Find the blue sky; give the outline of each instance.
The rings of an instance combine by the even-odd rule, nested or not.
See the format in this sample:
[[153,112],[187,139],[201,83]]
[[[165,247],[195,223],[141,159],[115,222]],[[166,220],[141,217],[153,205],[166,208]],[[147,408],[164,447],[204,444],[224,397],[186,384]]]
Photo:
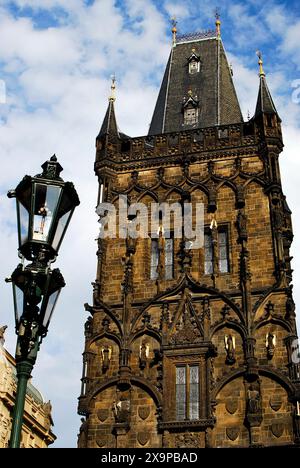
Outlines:
[[[75,447],[80,418],[76,415],[77,399],[80,391],[81,355],[83,348],[83,326],[86,316],[83,304],[91,301],[91,283],[94,279],[96,270],[96,239],[98,227],[95,212],[97,181],[93,174],[94,140],[106,111],[110,76],[115,73],[117,78],[117,98],[116,107],[119,126],[122,131],[133,136],[147,133],[171,42],[170,17],[176,15],[180,33],[214,28],[214,12],[219,3],[222,20],[222,36],[234,73],[234,78],[244,117],[254,112],[258,88],[258,74],[256,51],[262,49],[269,85],[282,120],[286,147],[281,158],[281,166],[284,189],[293,212],[295,238],[293,250],[295,275],[294,279],[296,303],[300,302],[300,209],[298,205],[300,127],[300,16],[300,5],[298,1],[260,1],[152,0],[67,0],[0,0],[0,81],[6,88],[6,99],[0,94],[0,137],[1,159],[0,188],[0,220],[1,278],[8,276],[18,264],[14,206],[6,197],[7,190],[14,187],[25,173],[34,174],[39,172],[40,165],[55,152],[64,168],[63,177],[74,182],[81,198],[81,205],[77,210],[65,239],[57,264],[61,268],[67,283],[56,310],[48,337],[43,344],[34,373],[34,381],[46,398],[52,400],[57,447]],[[1,307],[0,312],[0,324],[8,324],[6,345],[13,354],[15,342],[11,290],[2,280],[0,286]]]

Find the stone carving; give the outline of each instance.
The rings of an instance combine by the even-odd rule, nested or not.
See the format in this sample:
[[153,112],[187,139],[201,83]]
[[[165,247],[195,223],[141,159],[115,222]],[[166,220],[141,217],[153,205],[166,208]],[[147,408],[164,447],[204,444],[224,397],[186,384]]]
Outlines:
[[233,414],[231,415],[235,414],[238,408],[238,400],[236,399],[231,399],[226,401],[225,407],[228,413]]
[[97,446],[100,448],[104,448],[107,444],[107,437],[103,435],[101,439],[99,437],[96,441]]
[[257,381],[249,386],[247,393],[247,420],[251,428],[252,427],[259,427],[262,421],[262,404],[259,384]]
[[273,434],[276,438],[280,438],[283,434],[285,425],[283,423],[277,422],[279,423],[273,423],[271,426],[271,430]]
[[10,429],[10,423],[9,419],[2,415],[0,415],[0,440],[2,441],[1,444],[4,448],[5,447],[8,440]]
[[231,428],[226,428],[226,434],[228,438],[232,441],[234,441],[238,438],[240,430],[240,428],[236,427],[229,427]]
[[225,335],[224,342],[225,340],[226,359],[226,364],[232,365],[236,362],[235,353],[235,337],[231,335]]
[[47,401],[49,402],[43,404],[43,408],[45,416],[45,428],[46,426],[47,430],[50,430],[51,426],[53,426],[54,425],[51,413],[52,413],[52,406],[50,401]]
[[273,358],[275,350],[276,344],[276,335],[271,332],[269,332],[266,336],[266,342],[267,356],[270,361]]
[[143,420],[145,420],[149,417],[150,413],[150,406],[139,406],[138,409],[138,413],[139,417]]
[[79,430],[78,441],[78,447],[81,448],[86,448],[87,446],[88,425],[88,423],[87,419],[83,418],[81,418],[81,425]]
[[85,335],[86,339],[87,339],[91,338],[92,334],[92,321],[93,321],[92,317],[88,317],[87,321],[85,323]]
[[101,349],[102,363],[102,367],[103,373],[106,373],[110,366],[110,364],[112,353],[112,348],[107,345],[106,345]]
[[107,419],[109,415],[109,411],[106,407],[106,409],[102,408],[104,409],[100,409],[97,411],[97,415],[98,419],[102,422],[105,422]]
[[137,437],[137,439],[140,445],[144,446],[148,443],[150,439],[150,435],[149,432],[143,431],[145,432],[138,432]]
[[195,318],[192,317],[185,307],[185,309],[183,313],[181,322],[176,326],[176,332],[171,336],[170,340],[172,344],[198,343],[201,341],[201,336],[200,331],[197,325]]
[[130,400],[125,396],[121,396],[120,400],[118,402],[114,401],[113,407],[113,411],[116,423],[118,423],[129,424],[130,414]]
[[179,434],[175,436],[175,447],[178,448],[196,448],[200,447],[200,443],[199,436],[196,434],[191,433],[187,433],[185,434]]
[[7,328],[6,324],[5,326],[0,327],[0,347],[1,345],[3,346],[5,342],[5,332]]
[[282,400],[280,396],[275,394],[271,396],[269,402],[270,406],[275,412],[279,411],[282,405]]
[[142,370],[146,368],[148,362],[149,354],[149,345],[145,342],[143,341],[140,347],[139,364],[139,365]]

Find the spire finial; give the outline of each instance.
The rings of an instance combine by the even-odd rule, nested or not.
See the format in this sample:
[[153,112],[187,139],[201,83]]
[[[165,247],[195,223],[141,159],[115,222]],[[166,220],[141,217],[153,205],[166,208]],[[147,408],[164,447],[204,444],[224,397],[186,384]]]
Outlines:
[[221,26],[220,13],[218,8],[216,8],[215,15],[216,21],[215,25],[216,23],[216,33],[218,38],[222,37],[221,36]]
[[176,44],[177,27],[177,20],[175,16],[174,15],[171,19],[172,29],[173,42],[173,46],[177,45]]
[[112,75],[111,78],[112,82],[111,87],[111,94],[109,98],[110,103],[111,102],[115,102],[116,98],[115,94],[116,88],[116,79],[115,75]]
[[257,51],[256,53],[259,59],[258,63],[259,65],[259,75],[260,77],[265,76],[265,73],[263,67],[263,59],[261,51]]

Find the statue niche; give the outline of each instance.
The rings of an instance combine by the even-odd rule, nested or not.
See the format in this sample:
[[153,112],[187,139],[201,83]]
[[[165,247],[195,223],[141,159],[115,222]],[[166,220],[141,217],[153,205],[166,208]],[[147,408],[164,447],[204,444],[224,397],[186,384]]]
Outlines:
[[247,393],[246,417],[246,419],[250,427],[259,427],[262,421],[262,402],[259,382],[257,381],[252,383],[248,386]]
[[226,359],[226,364],[231,365],[235,364],[236,360],[235,355],[235,337],[231,335],[225,335],[224,342],[225,340]]

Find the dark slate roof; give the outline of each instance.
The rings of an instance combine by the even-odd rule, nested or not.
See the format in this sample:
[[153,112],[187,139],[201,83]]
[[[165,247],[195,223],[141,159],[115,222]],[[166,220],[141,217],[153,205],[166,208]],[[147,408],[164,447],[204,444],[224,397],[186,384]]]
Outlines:
[[[149,134],[151,135],[169,132],[174,132],[195,127],[200,128],[218,125],[224,125],[242,122],[243,119],[233,82],[231,73],[222,42],[211,34],[201,35],[193,35],[183,36],[172,49],[162,83],[150,127]],[[192,91],[192,95],[199,101],[199,123],[194,126],[187,126],[183,124],[182,106],[184,98],[188,97],[188,91]],[[195,48],[195,54],[200,57],[201,68],[199,73],[189,75],[188,66],[188,60],[192,53]]]
[[260,84],[258,97],[256,109],[255,113],[255,117],[262,113],[277,114],[277,111],[275,106],[270,92],[267,83],[265,75],[260,76]]
[[99,133],[97,138],[99,138],[109,134],[111,134],[115,135],[119,137],[119,133],[116,120],[114,108],[114,104],[113,100],[110,100],[109,103],[107,111],[105,116]]

